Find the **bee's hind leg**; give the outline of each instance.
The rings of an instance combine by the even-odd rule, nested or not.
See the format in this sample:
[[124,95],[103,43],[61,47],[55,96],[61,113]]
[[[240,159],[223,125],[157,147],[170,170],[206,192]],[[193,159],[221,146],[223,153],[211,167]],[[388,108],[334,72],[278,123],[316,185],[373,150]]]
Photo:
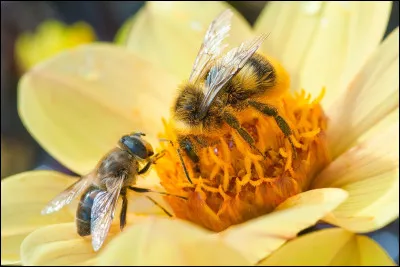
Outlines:
[[[194,184],[193,183],[190,177],[185,164],[183,160],[183,158],[180,151],[181,143],[179,143],[179,147],[177,148],[176,149],[178,155],[184,171],[186,177],[190,184]],[[163,139],[165,138],[159,140],[162,141],[166,141],[171,143],[169,144],[171,144],[173,148],[174,146],[174,145],[172,141],[167,139]]]
[[122,231],[126,224],[126,217],[128,201],[126,195],[126,190],[124,187],[121,191],[122,202],[122,206],[120,214],[120,230]]
[[228,112],[225,111],[223,115],[223,118],[226,123],[231,127],[236,130],[243,139],[254,149],[261,155],[264,157],[266,156],[256,147],[255,146],[255,142],[253,138],[240,124],[236,117]]
[[274,118],[278,126],[289,141],[292,147],[293,151],[293,157],[296,158],[297,156],[296,148],[290,138],[291,134],[292,136],[292,131],[289,126],[287,122],[278,114],[278,110],[274,107],[266,104],[251,100],[250,101],[249,99],[248,104],[263,114],[267,116],[275,117]]
[[[190,138],[184,137],[185,138],[180,137],[182,138],[178,138],[178,142],[180,147],[185,151],[187,155],[194,163],[198,163],[200,159],[196,152],[195,152],[193,144]],[[203,143],[201,143],[202,140],[195,136],[194,135],[194,140],[201,145],[203,145]]]

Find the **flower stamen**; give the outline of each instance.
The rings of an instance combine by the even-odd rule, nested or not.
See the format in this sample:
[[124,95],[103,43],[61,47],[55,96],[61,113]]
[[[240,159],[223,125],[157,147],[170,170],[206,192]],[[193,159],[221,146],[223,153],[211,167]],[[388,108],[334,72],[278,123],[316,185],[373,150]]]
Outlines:
[[[251,135],[255,142],[255,146],[258,150],[263,152],[264,156],[257,153],[235,130],[228,128],[228,132],[216,140],[206,136],[211,145],[204,147],[199,146],[196,150],[200,161],[195,163],[182,151],[182,156],[193,183],[188,183],[175,148],[168,143],[162,143],[163,148],[169,152],[157,162],[156,168],[162,184],[167,192],[188,196],[188,201],[174,198],[166,197],[177,217],[194,222],[214,231],[221,231],[233,224],[237,224],[256,217],[273,211],[277,206],[288,198],[307,190],[313,178],[329,161],[329,156],[326,149],[325,132],[327,124],[326,118],[319,103],[323,96],[324,89],[316,100],[311,101],[311,96],[303,90],[299,93],[286,95],[276,104],[281,116],[286,119],[293,133],[289,138],[285,137],[273,118],[264,115],[249,109],[237,115],[241,124]],[[176,141],[176,134],[173,127],[173,122],[164,121],[165,133],[159,137]]]

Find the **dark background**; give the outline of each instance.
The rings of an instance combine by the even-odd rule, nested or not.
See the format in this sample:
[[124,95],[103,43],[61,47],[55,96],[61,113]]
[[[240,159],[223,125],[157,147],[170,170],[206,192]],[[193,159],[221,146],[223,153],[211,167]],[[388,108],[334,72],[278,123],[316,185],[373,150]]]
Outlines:
[[[47,19],[53,18],[69,24],[79,21],[85,21],[93,27],[99,40],[104,41],[112,41],[117,31],[126,19],[130,17],[143,6],[144,2],[140,1],[109,1],[105,2],[89,1],[33,1],[29,2],[17,1],[1,1],[1,8],[1,178],[30,169],[54,169],[65,172],[69,172],[45,152],[27,132],[21,122],[17,114],[16,89],[19,76],[14,59],[14,43],[16,39],[22,32],[34,30],[38,24]],[[398,263],[399,237],[399,220],[385,228],[376,232],[369,234],[385,248]],[[255,21],[262,9],[269,2],[263,1],[239,1],[235,2],[227,1],[236,9],[251,23]],[[399,1],[394,1],[391,16],[385,36],[399,25]]]

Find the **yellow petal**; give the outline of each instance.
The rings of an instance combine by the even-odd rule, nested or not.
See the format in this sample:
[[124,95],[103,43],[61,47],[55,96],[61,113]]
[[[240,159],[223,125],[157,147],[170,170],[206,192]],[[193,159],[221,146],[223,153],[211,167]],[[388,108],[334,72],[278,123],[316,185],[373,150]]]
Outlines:
[[23,265],[73,265],[82,263],[93,258],[96,255],[91,246],[90,238],[81,238],[76,232],[76,228],[75,223],[68,223],[66,224],[56,224],[38,229],[27,237],[22,244],[21,249],[21,257]]
[[377,123],[368,130],[361,135],[352,146],[354,146],[374,137],[375,136],[381,134],[384,129],[387,129],[392,126],[397,124],[399,121],[399,108],[396,108],[395,110],[391,112]]
[[84,22],[77,22],[72,25],[64,25],[62,22],[54,20],[46,20],[37,27],[35,33],[24,33],[16,39],[15,48],[15,56],[20,68],[25,71],[39,62],[49,58],[64,50],[81,44],[93,42],[96,38],[94,31],[90,25]]
[[268,40],[264,43],[263,50],[280,60],[290,73],[294,90],[305,89],[313,95],[318,95],[324,85],[327,89],[326,94],[322,102],[327,105],[340,91],[340,85],[347,82],[365,61],[367,57],[379,43],[385,31],[391,8],[391,2],[313,2],[309,1],[296,3],[270,2],[263,11],[256,23],[255,27],[257,32],[271,32]]
[[127,47],[138,55],[155,64],[162,67],[167,71],[175,75],[181,79],[188,79],[195,59],[203,39],[205,32],[212,21],[217,15],[227,8],[231,8],[234,13],[231,30],[227,42],[232,45],[238,45],[242,42],[251,37],[251,28],[242,16],[227,4],[223,2],[183,2],[175,1],[169,2],[164,1],[160,2],[147,2],[145,6],[135,15],[129,37]]
[[[76,228],[75,223],[64,223],[62,224],[55,224],[38,229],[26,237],[21,246],[21,259],[23,265],[77,265],[93,265],[97,254],[93,250],[90,236],[84,237],[79,236],[76,232]],[[120,233],[118,220],[114,220],[107,238],[103,245],[103,249],[118,233]],[[127,224],[130,225],[139,222],[144,218],[141,216],[136,216],[132,214],[127,214]]]
[[[145,196],[151,197],[154,200],[171,214],[174,214],[168,203],[164,199],[164,195],[157,193],[147,193],[145,194],[141,193],[137,193],[131,190],[128,190],[128,196],[129,200],[128,207],[128,211],[138,214],[145,215],[161,215],[165,216],[167,215],[161,208],[156,205]],[[161,192],[165,192],[165,189],[161,186],[159,182],[160,182],[155,170],[153,168],[147,177],[138,180],[135,186],[142,188],[150,189],[154,191]]]
[[102,251],[97,260],[97,265],[113,266],[126,265],[135,266],[154,265],[202,266],[207,265],[249,265],[249,263],[234,250],[221,243],[211,238],[211,233],[193,224],[182,220],[151,217],[127,228],[122,234],[118,236]]
[[269,257],[262,261],[259,265],[264,266],[396,266],[392,260],[380,246],[371,239],[365,236],[356,235],[341,229],[334,229],[327,229],[302,236],[294,240],[290,241]]
[[399,30],[397,27],[385,40],[360,71],[344,93],[331,108],[327,110],[327,114],[330,120],[327,135],[333,157],[337,157],[347,149],[364,133],[377,124],[392,112],[398,108],[399,104]]
[[154,138],[161,128],[161,116],[167,117],[174,90],[177,83],[172,78],[150,64],[138,58],[121,47],[105,44],[91,44],[67,51],[37,66],[23,77],[19,85],[19,93],[18,106],[20,115],[25,125],[38,142],[53,156],[70,169],[81,174],[85,174],[91,170],[105,153],[114,147],[121,136],[134,131],[142,131]]
[[337,187],[346,190],[349,194],[349,198],[324,219],[327,221],[340,226],[351,231],[362,232],[372,231],[380,228],[389,223],[397,217],[399,213],[399,140],[399,121],[387,129],[374,137],[363,142],[344,153],[334,161],[313,180],[312,188]]
[[56,213],[45,216],[41,215],[41,211],[45,206],[57,193],[62,191],[77,179],[52,171],[34,171],[23,173],[9,177],[1,181],[1,240],[2,238],[1,261],[2,265],[16,263],[20,262],[20,246],[23,239],[31,232],[40,227],[51,224],[65,222],[73,221],[74,218],[69,209],[64,209]]
[[332,188],[327,189],[313,190],[302,193],[288,199],[284,202],[272,213],[246,222],[237,226],[233,226],[220,233],[221,238],[229,245],[241,252],[253,265],[267,256],[287,241],[295,237],[302,230],[314,224],[326,214],[337,207],[342,202],[346,199],[347,195],[345,191]]

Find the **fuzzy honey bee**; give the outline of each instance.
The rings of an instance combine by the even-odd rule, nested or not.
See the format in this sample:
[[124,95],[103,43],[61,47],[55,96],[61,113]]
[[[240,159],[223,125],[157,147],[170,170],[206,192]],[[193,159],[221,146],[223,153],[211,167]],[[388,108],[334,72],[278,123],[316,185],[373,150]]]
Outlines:
[[[127,191],[129,189],[139,193],[151,192],[155,192],[151,190],[134,186],[139,175],[144,175],[162,154],[154,154],[152,146],[142,138],[143,133],[131,133],[133,134],[123,136],[119,141],[117,146],[104,156],[99,162],[96,168],[89,174],[80,178],[80,179],[58,195],[42,210],[42,214],[48,214],[59,210],[64,206],[68,204],[75,198],[81,195],[76,214],[76,219],[77,233],[81,236],[92,235],[92,246],[95,251],[99,250],[107,237],[114,215],[119,197],[122,197],[122,208],[120,214],[120,229],[122,230],[126,223],[126,216],[128,204]],[[153,203],[158,204],[154,200],[148,197]],[[171,195],[163,192],[156,192],[162,194]]]
[[174,126],[178,134],[179,147],[184,150],[193,162],[198,162],[199,158],[196,152],[198,148],[210,145],[205,137],[220,136],[226,126],[233,128],[252,148],[262,155],[264,151],[260,151],[256,148],[254,139],[240,123],[237,114],[247,109],[253,109],[267,116],[273,117],[295,152],[294,146],[290,138],[292,131],[285,119],[279,114],[278,109],[267,102],[272,99],[277,98],[289,89],[289,78],[287,73],[279,64],[256,52],[267,36],[262,35],[244,43],[221,56],[224,46],[222,42],[227,36],[230,29],[230,21],[233,13],[228,9],[222,13],[212,22],[207,31],[195,61],[189,80],[180,87],[175,101],[172,107],[172,117],[174,121]]

